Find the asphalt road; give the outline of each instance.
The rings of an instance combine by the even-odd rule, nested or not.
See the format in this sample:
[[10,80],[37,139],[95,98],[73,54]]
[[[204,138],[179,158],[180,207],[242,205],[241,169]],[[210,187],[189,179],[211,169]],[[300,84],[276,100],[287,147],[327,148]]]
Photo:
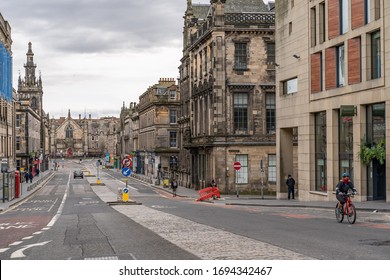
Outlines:
[[[256,240],[293,251],[315,259],[351,259],[390,259],[390,216],[385,213],[358,212],[358,220],[353,226],[346,221],[337,224],[333,210],[323,209],[274,208],[247,206],[232,206],[221,203],[201,203],[185,198],[173,198],[168,194],[164,200],[159,196],[138,196],[137,200],[146,206],[162,212],[183,218],[199,224],[206,225],[241,236]],[[137,189],[144,188],[144,184],[131,178],[129,184]],[[197,233],[193,232],[193,238],[197,239]],[[210,247],[210,251],[219,249]],[[111,172],[111,176],[119,176]]]
[[[280,208],[226,205],[222,202],[210,203],[199,203],[190,198],[174,197],[162,190],[157,190],[134,179],[129,179],[128,184],[132,198],[143,205],[123,206],[110,206],[101,200],[86,179],[73,179],[71,172],[80,165],[68,161],[41,190],[24,202],[0,214],[0,259],[58,260],[73,259],[165,260],[172,259],[188,260],[195,259],[319,259],[362,260],[390,258],[390,223],[387,215],[379,213],[358,213],[358,222],[352,226],[345,222],[341,224],[336,222],[333,210],[319,209]],[[122,175],[115,172],[101,172],[101,176],[108,185],[98,187],[114,192],[125,184]]]
[[171,242],[162,238],[156,234],[131,220],[114,210],[95,195],[86,179],[73,179],[70,172],[76,167],[67,163],[65,168],[61,168],[50,182],[35,195],[25,202],[5,212],[0,215],[0,222],[3,226],[1,230],[1,244],[0,259],[28,259],[32,260],[81,259],[148,259],[152,260],[177,259],[198,259],[197,257],[181,249]]

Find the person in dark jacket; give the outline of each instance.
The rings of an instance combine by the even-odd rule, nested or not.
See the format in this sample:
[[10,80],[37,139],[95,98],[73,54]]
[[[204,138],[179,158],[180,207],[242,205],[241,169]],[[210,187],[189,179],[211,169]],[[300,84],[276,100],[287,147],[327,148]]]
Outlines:
[[176,180],[174,177],[172,181],[171,180],[171,185],[173,196],[174,197],[176,197],[178,185]]
[[292,199],[296,199],[294,197],[294,193],[295,181],[291,175],[289,173],[287,180],[286,179],[286,184],[288,187],[288,199],[290,199],[290,193],[292,198]]
[[25,179],[25,181],[27,184],[30,178],[30,175],[28,171],[26,171],[24,175]]
[[349,174],[347,173],[343,173],[342,178],[336,187],[336,197],[339,202],[339,208],[343,208],[342,207],[345,202],[345,197],[350,189],[351,191],[355,194],[357,194],[357,192],[352,182],[349,177]]

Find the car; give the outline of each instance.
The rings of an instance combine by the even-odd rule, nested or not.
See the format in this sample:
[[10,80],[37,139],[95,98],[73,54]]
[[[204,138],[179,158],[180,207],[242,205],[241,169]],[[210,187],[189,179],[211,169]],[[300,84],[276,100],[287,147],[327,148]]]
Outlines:
[[80,177],[80,178],[84,178],[84,176],[83,171],[79,170],[75,170],[73,173],[73,175],[74,179]]

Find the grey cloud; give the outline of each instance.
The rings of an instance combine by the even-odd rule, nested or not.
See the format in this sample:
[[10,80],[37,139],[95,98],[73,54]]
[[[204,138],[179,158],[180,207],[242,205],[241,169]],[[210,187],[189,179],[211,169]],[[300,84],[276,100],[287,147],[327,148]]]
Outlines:
[[4,4],[0,4],[0,9],[11,22],[11,26],[17,27],[23,25],[27,33],[38,34],[58,50],[71,53],[78,52],[84,53],[107,52],[125,49],[147,49],[159,46],[172,46],[181,35],[182,25],[182,17],[184,13],[186,0],[152,0],[148,1],[128,0],[67,0],[63,1],[55,0],[37,0],[33,1],[9,0]]

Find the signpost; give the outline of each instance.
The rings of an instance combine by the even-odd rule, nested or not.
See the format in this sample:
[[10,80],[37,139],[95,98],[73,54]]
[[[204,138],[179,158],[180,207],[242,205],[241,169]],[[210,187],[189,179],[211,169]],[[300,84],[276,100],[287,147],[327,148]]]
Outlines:
[[126,181],[126,188],[123,189],[122,196],[122,201],[127,202],[129,198],[129,189],[127,187],[127,179]]
[[132,165],[132,158],[128,156],[128,157],[123,158],[122,163],[123,166],[126,167],[131,167]]
[[[126,178],[125,183],[126,181],[126,185],[125,187],[122,191],[122,201],[127,202],[129,198],[129,194],[128,183],[128,179]],[[131,169],[127,167],[124,167],[122,170],[122,175],[126,176],[125,177],[129,177],[131,174]]]
[[[237,171],[241,169],[241,163],[239,162],[235,162],[233,166],[236,171],[235,181],[237,181]],[[239,196],[239,190],[237,186],[237,183],[236,186],[236,194],[238,198]]]
[[122,170],[122,176],[123,174],[126,178],[127,177],[131,175],[131,169],[127,167],[124,167]]
[[261,191],[262,199],[264,199],[264,179],[265,173],[264,171],[263,160],[260,161],[261,178]]
[[96,162],[97,174],[97,184],[101,184],[100,183],[99,168],[101,163],[100,159]]

